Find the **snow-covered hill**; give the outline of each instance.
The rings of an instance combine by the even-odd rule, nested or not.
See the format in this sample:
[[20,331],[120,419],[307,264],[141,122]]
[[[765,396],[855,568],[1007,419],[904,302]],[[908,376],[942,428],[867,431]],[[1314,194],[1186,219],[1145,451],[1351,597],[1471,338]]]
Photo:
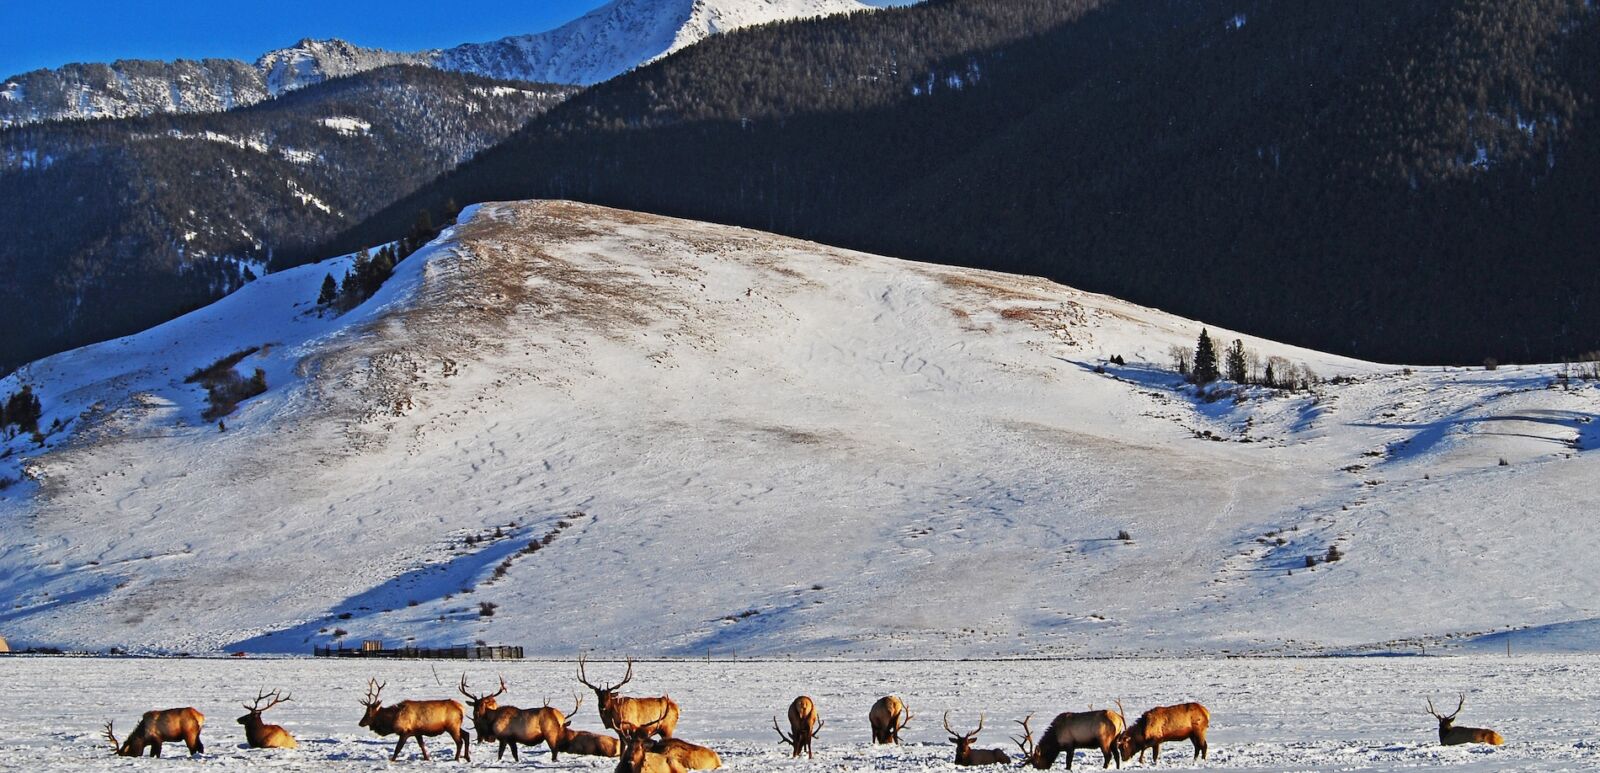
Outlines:
[[602,81],[722,32],[763,23],[862,10],[870,7],[856,0],[615,0],[555,30],[438,50],[396,52],[357,46],[341,40],[301,40],[294,46],[265,53],[254,64],[228,59],[161,61],[122,60],[107,64],[76,64],[19,74],[0,82],[0,127],[67,118],[129,117],[159,113],[213,112],[252,104],[285,92],[329,79],[396,64],[415,64],[506,79],[586,85]]
[[[1169,346],[1192,347],[1199,323],[1031,278],[909,263],[749,231],[565,203],[488,204],[401,266],[375,299],[339,318],[311,309],[324,273],[342,274],[342,260],[268,275],[213,305],[145,333],[43,359],[0,382],[0,394],[28,382],[44,398],[44,424],[65,423],[39,447],[24,437],[6,443],[0,476],[25,477],[0,493],[0,632],[16,646],[301,652],[335,641],[518,643],[538,654],[602,653],[887,656],[1334,652],[1504,647],[1507,634],[1519,650],[1600,650],[1594,529],[1600,385],[1558,381],[1559,367],[1411,370],[1353,361],[1244,337],[1245,345],[1338,379],[1311,392],[1199,400],[1166,370]],[[236,369],[262,369],[269,389],[218,424],[201,419],[203,391],[184,376],[251,347]],[[1306,567],[1336,544],[1344,559]]]

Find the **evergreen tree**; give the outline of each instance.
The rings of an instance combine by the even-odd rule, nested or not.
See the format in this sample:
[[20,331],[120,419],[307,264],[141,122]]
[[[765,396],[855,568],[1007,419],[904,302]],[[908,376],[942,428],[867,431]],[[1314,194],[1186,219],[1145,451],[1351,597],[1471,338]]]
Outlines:
[[1229,381],[1241,384],[1246,383],[1248,379],[1248,359],[1241,339],[1235,339],[1225,352],[1224,363],[1225,378]]
[[338,286],[336,281],[330,274],[325,275],[317,301],[318,305],[326,306],[330,304],[337,298],[338,292]]
[[31,385],[24,384],[19,392],[13,393],[7,401],[4,410],[5,421],[9,424],[14,424],[22,430],[28,432],[38,432],[38,421],[42,414],[42,408],[40,400],[31,390]]
[[1217,380],[1220,376],[1218,369],[1218,359],[1216,350],[1207,330],[1203,329],[1199,337],[1195,354],[1192,375],[1193,382],[1199,385],[1205,385]]

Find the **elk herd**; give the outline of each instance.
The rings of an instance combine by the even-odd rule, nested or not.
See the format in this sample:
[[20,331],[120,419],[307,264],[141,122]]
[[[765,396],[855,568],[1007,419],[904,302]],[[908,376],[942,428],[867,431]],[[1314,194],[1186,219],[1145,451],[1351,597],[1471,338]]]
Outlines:
[[[448,735],[454,744],[454,759],[471,762],[471,742],[498,744],[497,761],[509,750],[514,761],[519,760],[519,747],[547,746],[552,762],[564,754],[616,758],[616,773],[680,773],[721,768],[722,762],[716,750],[675,737],[681,708],[670,696],[628,697],[618,693],[634,677],[631,658],[622,679],[614,684],[597,685],[588,681],[585,658],[578,658],[577,682],[593,691],[601,723],[612,735],[572,729],[572,717],[582,709],[583,697],[575,692],[571,712],[548,705],[526,709],[498,703],[509,689],[503,676],[494,692],[474,693],[464,674],[456,688],[468,704],[452,699],[404,700],[385,706],[380,696],[386,684],[369,680],[358,725],[382,737],[398,737],[390,761],[398,760],[408,740],[414,739],[423,760],[431,759],[424,738]],[[1195,702],[1152,708],[1128,724],[1119,699],[1116,708],[1057,714],[1036,741],[1031,724],[1033,714],[1016,721],[1022,734],[1013,737],[1021,766],[1048,770],[1063,756],[1070,771],[1077,750],[1099,751],[1104,769],[1151,753],[1151,764],[1159,763],[1161,743],[1189,741],[1195,761],[1208,758],[1209,709]],[[117,756],[161,756],[162,743],[184,743],[191,756],[205,752],[200,736],[205,716],[191,707],[146,712],[120,744],[109,721],[104,732]],[[284,727],[264,723],[263,713],[293,699],[290,695],[262,690],[238,719],[250,748],[296,749],[299,744]],[[814,700],[802,694],[788,705],[786,734],[775,715],[772,726],[794,757],[814,758],[813,745],[826,725]],[[888,694],[874,702],[867,717],[873,744],[896,745],[914,715],[900,697]],[[948,710],[942,724],[955,748],[955,766],[1010,765],[1014,762],[1007,750],[973,748],[987,718],[980,712],[975,730],[963,733],[952,727]],[[1454,712],[1441,716],[1428,699],[1427,710],[1437,721],[1441,745],[1505,743],[1494,730],[1453,726],[1466,701],[1463,693]]]

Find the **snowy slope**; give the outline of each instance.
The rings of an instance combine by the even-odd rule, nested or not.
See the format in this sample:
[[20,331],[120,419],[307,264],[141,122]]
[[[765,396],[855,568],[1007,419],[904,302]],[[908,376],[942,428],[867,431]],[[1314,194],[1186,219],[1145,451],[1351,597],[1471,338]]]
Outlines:
[[587,85],[600,82],[694,44],[714,34],[769,22],[865,10],[868,6],[854,0],[614,0],[580,18],[549,32],[508,38],[484,44],[469,44],[438,52],[435,66],[504,78]]
[[[1279,653],[1503,647],[1507,630],[1516,648],[1595,651],[1599,580],[1589,571],[1600,537],[1582,525],[1594,510],[1600,388],[1586,381],[1555,389],[1556,367],[1401,370],[1244,338],[1259,354],[1283,356],[1340,380],[1308,394],[1199,401],[1165,370],[1169,346],[1191,346],[1200,324],[1046,281],[874,257],[754,232],[565,203],[489,204],[400,268],[376,299],[339,319],[307,313],[328,265],[271,274],[218,303],[143,334],[43,359],[0,383],[0,394],[30,382],[65,428],[39,449],[22,437],[9,442],[0,475],[28,477],[0,493],[0,632],[14,643],[145,650],[301,652],[335,640],[520,643],[534,653],[741,654],[859,656]],[[251,345],[264,347],[238,367],[265,369],[270,389],[217,427],[199,419],[203,395],[183,375]],[[1306,571],[1304,559],[1337,544],[1345,560]]]

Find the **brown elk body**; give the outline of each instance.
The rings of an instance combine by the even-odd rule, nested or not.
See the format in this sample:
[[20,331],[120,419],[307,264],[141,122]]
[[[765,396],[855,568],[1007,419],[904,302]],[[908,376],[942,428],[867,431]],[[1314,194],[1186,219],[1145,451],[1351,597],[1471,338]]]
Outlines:
[[358,725],[369,728],[379,736],[399,735],[390,761],[396,760],[408,739],[415,738],[423,759],[431,759],[423,738],[449,734],[454,743],[456,759],[470,761],[470,735],[461,728],[466,711],[461,703],[452,699],[415,701],[404,700],[387,707],[381,705],[380,693],[385,685],[370,679],[367,699],[360,701],[366,710]]
[[669,712],[664,711],[653,720],[636,724],[620,720],[613,729],[617,732],[620,746],[618,763],[614,773],[686,773],[689,769],[682,761],[674,757],[652,751],[651,737],[656,731],[653,725],[666,719]]
[[586,731],[576,730],[566,727],[558,744],[562,752],[568,754],[617,758],[621,753],[621,743],[615,738]]
[[[247,742],[250,748],[273,748],[294,749],[298,748],[298,744],[291,734],[280,725],[265,724],[262,716],[264,712],[284,702],[292,700],[291,696],[281,695],[276,691],[270,693],[260,692],[252,705],[244,705],[248,713],[235,721],[244,726]],[[262,706],[263,701],[269,701],[266,706]]]
[[1120,769],[1121,758],[1115,743],[1118,735],[1124,730],[1123,718],[1118,712],[1107,710],[1092,710],[1085,712],[1067,712],[1059,714],[1048,727],[1042,739],[1035,746],[1028,725],[1030,717],[1020,722],[1024,730],[1024,738],[1017,742],[1025,757],[1025,763],[1037,769],[1049,769],[1060,754],[1066,753],[1067,769],[1071,769],[1076,750],[1080,748],[1098,748],[1104,757],[1103,768],[1110,768],[1114,762]]
[[1193,702],[1178,705],[1154,708],[1144,713],[1117,738],[1118,752],[1122,759],[1131,760],[1136,753],[1141,761],[1145,750],[1151,750],[1153,762],[1159,762],[1159,751],[1161,743],[1189,740],[1194,748],[1194,759],[1208,758],[1208,746],[1206,738],[1210,717],[1209,711],[1202,704]]
[[720,768],[722,765],[719,754],[713,749],[675,738],[658,741],[651,746],[649,751],[680,763],[686,770],[711,770]]
[[1447,746],[1474,743],[1497,745],[1504,745],[1504,737],[1492,729],[1467,727],[1456,727],[1452,724],[1464,705],[1464,694],[1462,694],[1456,710],[1448,715],[1441,715],[1434,709],[1430,698],[1428,702],[1428,712],[1438,720],[1440,743]]
[[142,756],[148,748],[151,757],[160,757],[163,743],[183,742],[191,756],[204,752],[204,744],[200,737],[205,718],[202,713],[190,707],[145,712],[140,721],[120,744],[116,739],[111,721],[106,724],[105,734],[118,756],[135,757]]
[[874,744],[900,744],[899,734],[913,717],[902,700],[898,696],[890,695],[881,698],[875,702],[869,712],[869,718]]
[[792,746],[792,757],[799,757],[804,750],[809,759],[814,759],[812,748],[813,742],[823,728],[825,723],[820,719],[814,702],[809,696],[798,696],[790,705],[787,715],[790,726],[790,733],[786,736],[778,725],[776,716],[773,720],[773,725],[783,742]]
[[[513,706],[499,706],[496,699],[507,690],[503,677],[496,692],[481,696],[470,693],[464,674],[457,689],[468,698],[472,709],[473,723],[479,742],[498,741],[497,760],[502,758],[509,747],[514,760],[519,760],[518,745],[532,747],[544,742],[550,750],[552,761],[559,761],[560,745],[570,716],[549,705],[533,709],[523,709]],[[573,715],[582,707],[580,698],[572,711]]]
[[677,703],[667,696],[641,698],[625,697],[616,693],[632,679],[633,662],[631,658],[627,660],[627,671],[622,680],[613,685],[598,686],[587,681],[585,670],[586,659],[580,656],[578,667],[578,681],[595,692],[599,711],[604,727],[615,730],[621,725],[633,727],[648,727],[663,740],[670,739],[674,734],[680,712]]
[[978,728],[969,733],[959,733],[950,727],[948,718],[949,712],[944,714],[944,727],[950,735],[950,739],[956,746],[955,764],[959,766],[975,766],[1001,764],[1010,764],[1010,757],[1001,749],[976,750],[972,748],[978,735],[983,730],[984,718],[981,713]]

